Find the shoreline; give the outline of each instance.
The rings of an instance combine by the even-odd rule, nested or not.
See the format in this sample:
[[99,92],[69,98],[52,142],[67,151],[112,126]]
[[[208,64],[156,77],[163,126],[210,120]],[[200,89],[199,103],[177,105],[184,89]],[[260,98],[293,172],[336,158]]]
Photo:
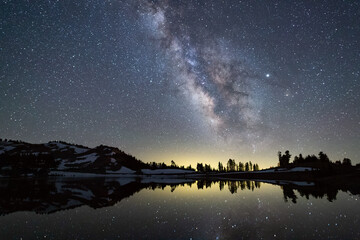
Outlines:
[[336,172],[319,170],[317,171],[287,172],[264,172],[260,171],[254,172],[237,172],[215,173],[186,173],[178,174],[180,173],[166,174],[163,173],[159,174],[120,174],[110,173],[104,174],[84,172],[56,171],[51,171],[49,175],[41,176],[30,175],[26,176],[0,176],[0,179],[40,179],[73,178],[122,178],[145,179],[165,179],[190,180],[214,180],[236,181],[241,180],[264,181],[284,181],[309,182],[343,181],[349,179],[357,179],[360,181],[360,170],[355,170],[343,172]]

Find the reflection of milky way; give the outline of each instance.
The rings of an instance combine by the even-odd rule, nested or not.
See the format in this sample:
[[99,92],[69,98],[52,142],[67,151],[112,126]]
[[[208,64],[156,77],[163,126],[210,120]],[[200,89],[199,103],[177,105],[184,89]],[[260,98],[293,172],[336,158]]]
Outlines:
[[259,80],[250,68],[234,57],[231,51],[223,41],[211,40],[207,39],[207,44],[194,44],[187,31],[183,29],[182,25],[176,26],[167,19],[167,5],[144,4],[142,10],[141,17],[148,28],[152,38],[158,40],[161,46],[171,58],[176,77],[173,78],[175,84],[192,104],[196,108],[203,114],[210,125],[222,136],[228,137],[229,135],[238,134],[251,137],[256,132],[261,121],[260,111],[261,107],[254,91],[255,85]]

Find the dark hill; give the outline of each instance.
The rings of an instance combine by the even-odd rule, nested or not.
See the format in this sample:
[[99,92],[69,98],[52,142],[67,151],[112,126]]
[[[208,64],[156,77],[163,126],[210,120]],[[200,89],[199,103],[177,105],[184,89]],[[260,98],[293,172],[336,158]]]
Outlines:
[[33,144],[20,141],[0,141],[0,174],[15,176],[27,174],[41,175],[46,173],[51,170],[56,170],[78,172],[107,173],[107,172],[132,173],[141,169],[145,169],[150,168],[149,165],[122,151],[117,148],[101,145],[94,148],[91,148],[80,145],[72,144],[60,141],[53,141],[43,144]]

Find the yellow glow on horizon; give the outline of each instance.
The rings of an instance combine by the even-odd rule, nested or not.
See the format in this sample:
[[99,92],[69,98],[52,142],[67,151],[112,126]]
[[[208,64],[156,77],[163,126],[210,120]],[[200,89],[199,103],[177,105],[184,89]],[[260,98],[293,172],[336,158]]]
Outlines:
[[179,166],[184,166],[186,167],[190,165],[195,168],[197,163],[210,164],[212,168],[218,169],[218,162],[222,162],[225,167],[227,162],[230,158],[235,159],[236,163],[243,162],[243,163],[251,161],[254,165],[256,163],[260,165],[260,169],[264,168],[268,168],[272,166],[276,166],[278,161],[276,155],[270,157],[259,154],[254,154],[244,155],[236,153],[227,152],[223,152],[209,151],[199,149],[195,152],[190,152],[168,151],[164,152],[158,151],[149,152],[138,154],[139,159],[145,162],[155,162],[159,163],[163,162],[169,165],[172,159]]

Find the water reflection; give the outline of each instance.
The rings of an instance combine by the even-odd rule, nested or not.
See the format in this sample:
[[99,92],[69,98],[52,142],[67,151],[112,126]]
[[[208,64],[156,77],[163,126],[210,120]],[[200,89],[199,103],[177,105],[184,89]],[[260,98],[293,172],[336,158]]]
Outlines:
[[[215,187],[222,191],[228,190],[231,194],[240,194],[241,191],[253,191],[261,188],[263,182],[259,181],[241,180],[220,180],[202,179],[198,180],[182,179],[154,179],[110,178],[76,179],[66,178],[56,178],[52,179],[2,179],[0,182],[0,214],[4,215],[15,212],[22,211],[29,211],[41,214],[50,214],[62,210],[76,208],[85,205],[95,209],[114,205],[119,202],[139,192],[143,189],[163,189],[169,185],[172,193],[179,187],[186,185],[196,190],[211,188]],[[323,183],[305,182],[277,181],[267,181],[267,183],[279,186],[282,190],[283,196],[285,202],[290,201],[297,204],[298,197],[303,197],[307,199],[311,196],[315,198],[324,198],[331,202],[335,200],[339,191],[347,192],[353,195],[360,195],[360,185],[355,181],[349,181],[345,182],[337,181]]]
[[203,180],[203,179],[197,181],[197,188],[200,189],[208,188],[212,186],[213,184],[218,183],[219,185],[220,190],[223,190],[226,185],[228,189],[232,194],[237,193],[238,189],[243,190],[252,190],[252,191],[256,188],[260,188],[261,184],[262,183],[258,181],[244,180],[236,180],[238,181],[230,180],[226,180],[228,181],[222,180]]

